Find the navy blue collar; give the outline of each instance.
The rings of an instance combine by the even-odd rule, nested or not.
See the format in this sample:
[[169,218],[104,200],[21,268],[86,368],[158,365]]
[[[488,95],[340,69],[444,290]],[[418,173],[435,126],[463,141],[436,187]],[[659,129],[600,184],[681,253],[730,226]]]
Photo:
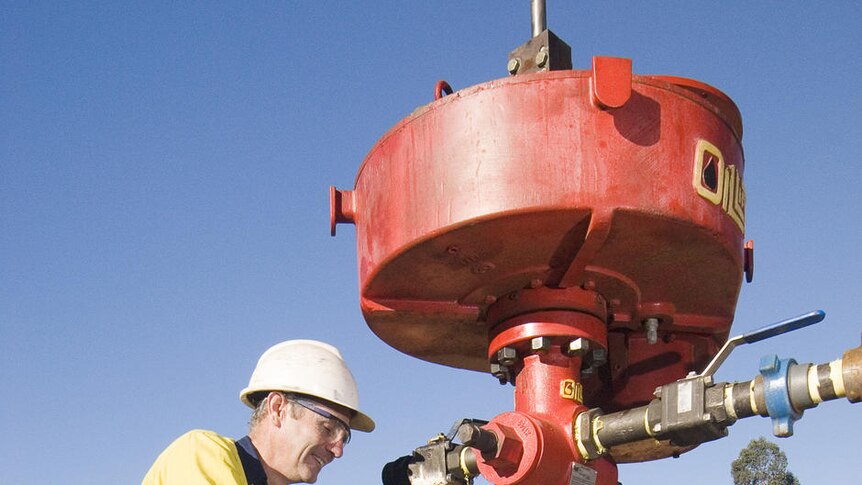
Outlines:
[[237,450],[248,485],[267,485],[267,480],[264,469],[257,451],[253,445],[249,437],[246,436],[235,442]]

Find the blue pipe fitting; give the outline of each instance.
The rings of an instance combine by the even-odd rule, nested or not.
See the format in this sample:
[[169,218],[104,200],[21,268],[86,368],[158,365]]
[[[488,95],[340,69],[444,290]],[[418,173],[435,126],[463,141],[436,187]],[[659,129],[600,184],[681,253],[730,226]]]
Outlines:
[[795,409],[792,404],[789,391],[789,368],[797,364],[794,359],[779,359],[777,355],[766,355],[761,358],[760,373],[763,377],[765,399],[768,413],[772,420],[773,426],[773,434],[778,437],[788,437],[793,435],[793,423],[801,418],[803,413]]

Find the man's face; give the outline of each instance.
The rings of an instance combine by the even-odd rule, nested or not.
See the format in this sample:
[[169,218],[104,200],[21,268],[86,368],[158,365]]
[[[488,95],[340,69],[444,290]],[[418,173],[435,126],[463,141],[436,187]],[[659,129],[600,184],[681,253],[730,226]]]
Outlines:
[[[344,423],[349,422],[349,417],[341,411],[318,401],[304,402],[317,412],[294,402],[284,404],[280,411],[281,426],[279,432],[282,437],[278,471],[286,476],[291,483],[314,483],[317,479],[320,470],[334,459],[342,456],[344,447],[350,431],[344,428]],[[331,414],[335,418],[328,418],[318,414],[320,412]]]

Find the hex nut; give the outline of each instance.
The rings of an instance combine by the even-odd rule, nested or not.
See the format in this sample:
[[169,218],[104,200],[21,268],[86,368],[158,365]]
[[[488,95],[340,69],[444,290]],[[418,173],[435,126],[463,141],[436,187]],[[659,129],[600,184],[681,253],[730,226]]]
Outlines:
[[536,337],[531,340],[531,348],[534,352],[545,351],[549,351],[551,344],[551,339],[547,337]]
[[592,353],[593,366],[597,367],[601,367],[607,363],[608,355],[607,349],[599,347],[594,349]]
[[534,60],[537,67],[543,68],[547,64],[548,58],[548,54],[547,49],[543,47],[536,55]]
[[514,473],[517,470],[524,452],[523,445],[516,431],[508,426],[492,422],[485,426],[486,430],[492,432],[496,437],[497,446],[493,455],[484,453],[482,455],[484,461],[502,475]]
[[567,354],[571,356],[581,356],[585,354],[590,348],[590,343],[588,339],[582,338],[578,338],[571,341],[567,347]]
[[497,359],[500,364],[504,366],[509,366],[514,365],[518,357],[517,352],[514,348],[510,347],[504,347],[497,351]]
[[516,74],[520,68],[520,60],[517,58],[513,58],[508,61],[507,68],[508,72],[512,75]]

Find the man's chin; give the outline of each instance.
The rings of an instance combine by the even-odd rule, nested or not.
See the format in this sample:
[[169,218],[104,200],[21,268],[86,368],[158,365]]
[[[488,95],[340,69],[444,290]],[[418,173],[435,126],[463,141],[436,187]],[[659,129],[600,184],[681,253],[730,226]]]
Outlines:
[[317,480],[322,467],[320,468],[313,467],[309,467],[305,473],[303,473],[303,483],[315,483]]

